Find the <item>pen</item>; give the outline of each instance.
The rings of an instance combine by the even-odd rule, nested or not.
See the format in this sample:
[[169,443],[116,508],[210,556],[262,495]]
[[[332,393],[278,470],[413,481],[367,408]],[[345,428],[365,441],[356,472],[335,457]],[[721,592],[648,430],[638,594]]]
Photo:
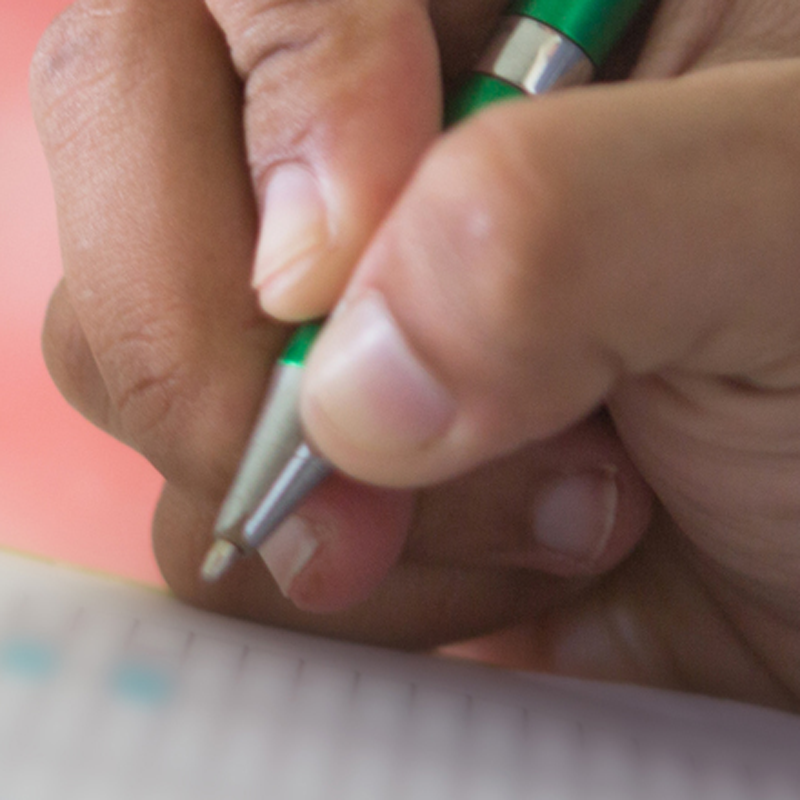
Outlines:
[[[640,8],[645,0],[517,0],[503,17],[489,46],[462,89],[446,104],[445,125],[453,124],[494,102],[526,95],[533,96],[589,82]],[[279,361],[266,400],[231,489],[226,498],[215,525],[215,541],[202,567],[203,579],[216,581],[235,561],[259,548],[314,488],[332,471],[332,466],[305,441],[299,414],[300,389],[304,363],[323,324],[317,321],[299,327]]]

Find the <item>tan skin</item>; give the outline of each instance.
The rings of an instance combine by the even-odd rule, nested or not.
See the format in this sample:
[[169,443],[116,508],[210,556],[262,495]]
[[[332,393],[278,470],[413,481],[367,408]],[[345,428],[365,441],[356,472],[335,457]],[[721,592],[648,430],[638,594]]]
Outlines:
[[[154,522],[155,549],[166,578],[178,594],[201,605],[275,624],[404,647],[426,647],[483,635],[469,652],[485,659],[562,673],[686,689],[796,710],[800,697],[800,229],[800,15],[793,0],[666,0],[643,15],[611,70],[633,80],[495,108],[439,139],[439,52],[447,79],[455,79],[479,51],[503,3],[340,0],[254,3],[192,0],[85,0],[63,15],[46,34],[33,65],[33,100],[56,191],[65,273],[50,307],[43,339],[48,365],[64,396],[91,420],[143,453],[164,475],[165,487]],[[216,587],[196,578],[219,504],[231,479],[286,330],[264,315],[295,321],[328,311],[343,293],[346,301],[310,364],[303,409],[309,435],[345,473],[390,491],[337,477],[299,512],[320,546],[302,570],[282,582],[285,599],[258,558],[243,564]],[[286,269],[249,288],[260,219],[275,214],[268,188],[287,163],[311,175],[322,199],[307,201],[313,223],[301,247],[269,257]],[[326,366],[351,340],[365,296],[391,323],[375,341],[387,349],[401,340],[411,373],[435,387],[420,406],[412,394],[382,398],[396,427],[382,430],[378,367],[354,355],[334,375]],[[556,481],[584,475],[584,514],[575,524],[589,548],[562,550],[535,512]],[[610,531],[598,538],[607,516],[597,477],[612,475],[616,494]],[[417,410],[448,402],[438,429],[421,436]]]

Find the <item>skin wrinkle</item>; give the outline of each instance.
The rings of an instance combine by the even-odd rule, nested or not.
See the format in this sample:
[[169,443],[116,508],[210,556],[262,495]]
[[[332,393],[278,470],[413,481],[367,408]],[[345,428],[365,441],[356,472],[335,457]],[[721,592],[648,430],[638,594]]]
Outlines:
[[[767,654],[764,647],[759,645],[752,636],[748,636],[742,625],[735,622],[736,612],[730,605],[722,601],[719,588],[720,584],[715,580],[708,581],[709,574],[722,579],[722,585],[730,581],[732,576],[729,572],[722,577],[724,572],[696,547],[688,547],[687,565],[694,573],[697,585],[718,618],[724,623],[729,637],[740,644],[741,652],[751,654],[757,670],[768,677],[774,684],[781,697],[779,702],[774,703],[778,707],[800,711],[800,687],[791,680],[791,672],[787,675],[781,675],[775,667],[774,662]],[[774,610],[768,607],[761,607],[768,617],[775,617]]]
[[[684,552],[684,560],[692,567],[697,579],[698,589],[703,592],[715,612],[726,624],[729,636],[739,641],[743,648],[748,644],[750,650],[756,650],[754,644],[733,621],[733,616],[723,613],[725,609],[724,604],[720,602],[719,595],[712,592],[702,578],[706,570],[710,569],[710,565],[721,563],[720,545],[726,545],[737,560],[741,562],[741,551],[728,543],[728,539],[724,536],[712,546],[712,542],[695,536],[692,544],[690,539],[673,536],[672,540],[676,543],[684,542],[680,549]],[[737,577],[738,571],[732,568],[724,569],[720,567],[710,571],[718,577],[723,576],[722,585],[726,582],[740,584],[740,589],[744,589],[749,585],[752,590],[752,575],[743,582]],[[789,683],[772,670],[768,669],[769,659],[762,648],[757,652],[759,665],[780,684],[784,693],[789,691]],[[714,510],[705,510],[705,514],[709,520],[713,520],[718,512]],[[683,667],[676,674],[681,675],[686,671]],[[695,688],[707,691],[707,687],[699,686]],[[698,527],[696,518],[693,527]],[[681,647],[676,642],[673,647]],[[692,529],[684,526],[687,531]],[[684,680],[678,683],[688,683]]]
[[[782,508],[784,516],[796,514],[797,504],[794,480],[789,471],[797,471],[797,456],[779,456],[781,463],[774,468],[781,471],[768,478],[767,484],[753,486],[747,476],[752,469],[758,470],[766,455],[747,456],[742,454],[735,443],[717,444],[705,437],[695,439],[696,444],[681,448],[696,465],[683,478],[669,468],[671,446],[663,442],[660,436],[651,436],[647,443],[638,437],[630,443],[640,455],[639,466],[653,480],[662,499],[672,507],[682,509],[681,523],[686,531],[704,531],[707,539],[717,528],[712,524],[715,519],[726,520],[727,525],[714,535],[714,540],[728,536],[730,531],[751,526],[758,518],[775,519],[774,510]],[[740,488],[736,492],[736,501],[730,504],[726,502],[726,494],[719,495],[719,482],[703,478],[701,483],[696,475],[714,475],[720,470],[714,465],[724,465],[728,483],[735,479]],[[682,441],[691,441],[694,432],[689,427],[681,432]],[[629,428],[627,423],[622,426],[623,436]],[[702,454],[702,463],[697,461],[698,453]],[[663,423],[669,426],[669,419]]]
[[[723,55],[735,60],[749,59],[784,58],[789,55],[800,55],[800,23],[794,9],[790,5],[774,0],[762,0],[756,5],[739,0],[731,3],[718,31]],[[736,50],[726,46],[727,42],[735,43]]]
[[[311,162],[313,166],[329,154],[334,133],[327,123],[328,114],[320,113],[320,109],[330,110],[330,116],[348,118],[347,105],[363,105],[368,92],[374,91],[369,80],[372,65],[368,48],[349,44],[364,23],[357,14],[345,27],[354,31],[334,36],[331,32],[343,27],[340,20],[336,27],[317,20],[311,33],[298,23],[298,32],[280,33],[279,40],[257,57],[249,57],[245,88],[246,124],[250,145],[248,157],[259,202],[264,196],[269,176],[279,164],[298,160]],[[300,65],[305,71],[313,68],[324,76],[317,87],[300,97],[293,93],[288,98],[286,90]],[[355,47],[358,57],[350,60],[351,78],[345,83],[346,75],[340,75],[337,66],[340,62],[342,52],[353,52]],[[276,130],[264,116],[286,111],[287,106],[291,107],[290,123]],[[265,128],[270,130],[272,140],[268,149],[258,145]],[[282,54],[288,56],[285,64],[275,60]],[[324,171],[318,178],[324,182],[326,178]],[[263,102],[266,97],[270,98],[269,107]],[[335,242],[336,234],[333,230],[331,240]],[[270,27],[270,37],[277,36]],[[297,2],[298,10],[304,5]]]
[[[31,62],[31,81],[36,86],[50,85],[58,89],[73,84],[77,73],[92,65],[88,63],[87,54],[96,51],[102,37],[96,26],[81,24],[84,19],[103,16],[100,9],[91,9],[87,0],[72,5],[60,13],[51,24],[39,42]],[[120,8],[116,11],[109,10],[111,16],[124,11]]]
[[736,0],[705,0],[699,3],[695,0],[681,0],[680,2],[662,3],[662,9],[656,13],[651,43],[645,47],[641,61],[634,71],[633,77],[640,78],[676,77],[700,66],[705,54],[718,39],[726,18]]
[[[742,595],[745,605],[755,603],[777,621],[787,626],[796,626],[798,622],[798,596],[800,590],[793,579],[797,572],[799,555],[789,547],[794,541],[787,542],[787,550],[774,553],[774,563],[766,576],[749,574],[744,566],[759,555],[759,550],[769,543],[756,539],[739,537],[738,548],[736,540],[729,543],[723,536],[716,541],[709,543],[715,545],[702,547],[695,543],[693,551],[703,565],[716,580],[715,586],[723,586],[727,583],[738,594]],[[773,580],[780,576],[783,569],[785,581]]]
[[[275,75],[271,71],[275,69],[276,62],[283,58],[288,59],[299,54],[304,54],[318,46],[325,36],[325,32],[321,27],[312,32],[303,34],[302,37],[285,39],[273,42],[269,47],[258,53],[251,65],[247,64],[237,70],[240,78],[245,81],[251,96],[257,94],[259,88],[256,76],[266,71],[270,72],[270,83],[275,82]],[[287,66],[284,71],[288,72],[291,67]]]
[[[86,119],[93,119],[92,110],[106,101],[111,92],[120,98],[136,90],[145,74],[134,68],[144,63],[137,51],[126,47],[126,32],[133,26],[139,28],[145,38],[161,35],[156,21],[143,4],[130,0],[101,0],[107,8],[94,8],[89,4],[99,0],[79,0],[58,16],[40,42],[31,63],[31,81],[34,86],[47,88],[47,92],[34,92],[34,99],[44,93],[50,100],[74,97],[69,114],[62,115],[53,130],[54,134],[73,116],[82,111],[87,114]],[[133,69],[124,82],[120,83],[121,74],[115,64],[121,52]],[[98,26],[97,18],[113,21]]]
[[[175,416],[180,417],[181,404],[177,404],[171,399],[184,393],[176,390],[183,384],[183,369],[178,363],[162,372],[140,377],[137,381],[123,390],[115,399],[115,408],[121,422],[121,429],[135,434],[135,438],[147,437],[159,428],[163,427],[168,419]],[[149,414],[142,413],[144,409],[149,410]]]
[[[652,536],[642,550],[632,557],[599,593],[607,609],[604,615],[598,611],[598,616],[606,619],[606,631],[617,643],[614,652],[624,655],[634,672],[628,678],[640,683],[643,675],[661,674],[657,684],[669,688],[727,696],[727,688],[716,690],[709,682],[709,676],[697,673],[692,666],[691,653],[687,653],[687,643],[676,637],[671,625],[665,623],[664,602],[654,605],[649,601],[654,595],[665,599],[678,593],[680,600],[675,605],[676,613],[683,614],[683,601],[688,590],[691,594],[693,607],[699,597],[703,599],[704,612],[711,611],[722,628],[714,634],[714,641],[743,655],[748,651],[747,642],[720,609],[695,570],[691,569],[692,581],[688,586],[684,578],[676,584],[662,568],[664,555],[675,563],[675,555],[660,552],[665,541],[680,543],[680,537],[663,529],[660,534],[661,544],[656,543]],[[751,660],[751,666],[762,680],[757,698],[751,697],[751,701],[766,703],[775,707],[784,707],[789,698],[782,682],[759,658]],[[691,547],[680,545],[676,553],[680,561],[689,566],[696,554]],[[630,606],[628,595],[631,589],[641,598],[637,606]],[[647,638],[648,645],[637,640],[636,629]],[[648,569],[634,572],[637,563],[648,565]],[[568,662],[560,667],[571,670]],[[632,623],[639,615],[639,623]]]
[[[321,43],[330,44],[334,35],[338,45],[343,30],[356,29],[364,24],[359,14],[350,12],[349,7],[338,0],[324,0],[312,3],[307,0],[267,0],[259,3],[252,0],[232,4],[211,0],[208,4],[226,32],[233,60],[241,79],[248,80],[252,76],[272,69],[277,58],[283,54],[302,53]],[[347,18],[347,23],[342,23],[343,16]],[[337,24],[330,24],[335,17]],[[285,71],[278,70],[277,75]]]
[[[104,377],[116,410],[122,420],[129,416],[149,418],[151,414],[140,413],[152,404],[143,398],[163,393],[167,398],[172,390],[178,389],[191,380],[188,366],[192,361],[191,354],[180,349],[162,347],[162,342],[176,342],[180,340],[177,321],[184,318],[184,307],[176,297],[176,305],[166,307],[167,314],[147,320],[141,317],[137,306],[128,310],[129,323],[122,326],[120,334],[112,340],[104,341],[96,337],[91,349]],[[169,405],[161,413],[152,412],[152,421],[144,422],[139,421],[125,426],[133,434],[147,433],[159,424],[167,415]],[[177,390],[176,397],[181,397],[185,392]],[[153,353],[159,353],[161,357],[156,359]]]
[[[92,122],[94,104],[87,101],[87,92],[91,89],[93,97],[106,92],[112,80],[110,71],[104,74],[95,72],[91,77],[87,77],[82,84],[76,84],[70,79],[66,81],[69,85],[61,89],[57,86],[58,80],[49,84],[54,88],[48,95],[46,106],[40,101],[37,111],[40,127],[46,130],[54,155],[61,149],[77,152],[86,135],[86,125]],[[43,80],[40,74],[34,73],[31,79],[37,83]]]
[[[743,644],[751,642],[748,638],[743,638],[739,628],[738,630],[730,617],[727,620],[731,635],[735,634],[740,639]],[[760,656],[760,663],[768,664],[768,657],[764,656],[763,647]],[[694,554],[699,558],[700,552],[695,545]],[[781,683],[785,688],[789,688],[787,682],[781,679]],[[719,551],[717,551],[714,560],[719,561]],[[733,573],[726,573],[729,580],[733,577]],[[722,608],[721,604],[717,601],[718,611]],[[706,555],[703,560],[711,560],[710,556]],[[714,512],[710,512],[712,516],[713,519]],[[780,676],[776,676],[778,679]]]

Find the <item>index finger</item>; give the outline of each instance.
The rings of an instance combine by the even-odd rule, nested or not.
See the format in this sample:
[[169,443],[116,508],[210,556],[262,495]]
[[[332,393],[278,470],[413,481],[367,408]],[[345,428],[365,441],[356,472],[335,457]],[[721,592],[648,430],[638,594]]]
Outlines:
[[255,233],[255,211],[242,141],[240,87],[230,66],[223,39],[202,4],[96,0],[75,5],[53,25],[40,46],[32,68],[32,100],[55,187],[67,291],[111,400],[111,431],[142,451],[168,479],[220,493],[254,414],[269,362],[283,336],[261,318],[247,284]]

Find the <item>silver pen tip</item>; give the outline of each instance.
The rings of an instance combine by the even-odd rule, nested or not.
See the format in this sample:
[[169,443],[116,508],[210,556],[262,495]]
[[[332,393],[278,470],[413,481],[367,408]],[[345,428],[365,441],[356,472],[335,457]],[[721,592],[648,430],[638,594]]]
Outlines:
[[201,569],[201,575],[204,581],[211,583],[215,582],[222,577],[242,554],[240,550],[232,543],[224,539],[218,539],[209,551]]

